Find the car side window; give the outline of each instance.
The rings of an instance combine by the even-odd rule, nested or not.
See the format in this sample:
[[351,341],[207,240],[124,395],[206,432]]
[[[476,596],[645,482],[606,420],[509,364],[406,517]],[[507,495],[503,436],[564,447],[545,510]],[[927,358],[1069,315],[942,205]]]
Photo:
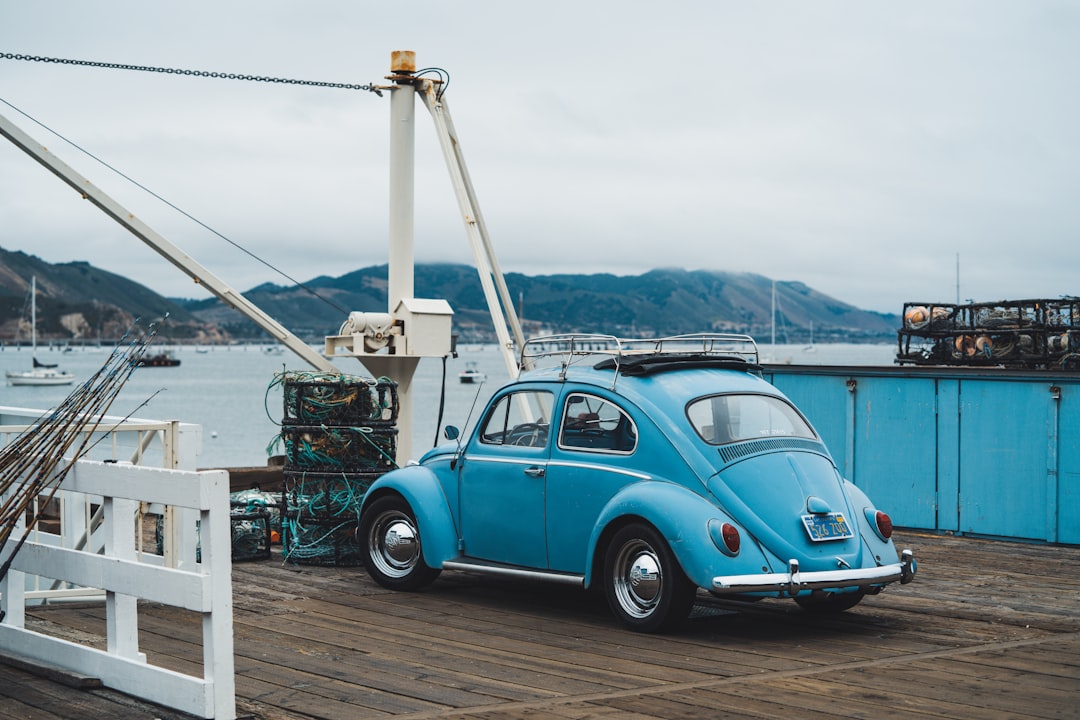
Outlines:
[[687,405],[687,416],[696,431],[706,442],[716,445],[766,437],[792,437],[816,439],[814,432],[794,407],[779,398],[765,395],[747,394],[730,394],[700,398]]
[[636,449],[638,433],[634,422],[622,409],[607,400],[585,393],[572,393],[567,398],[563,415],[558,443],[560,448],[585,451],[630,454]]
[[527,390],[507,394],[498,399],[485,419],[480,436],[480,442],[485,444],[542,447],[546,445],[553,401],[552,392]]

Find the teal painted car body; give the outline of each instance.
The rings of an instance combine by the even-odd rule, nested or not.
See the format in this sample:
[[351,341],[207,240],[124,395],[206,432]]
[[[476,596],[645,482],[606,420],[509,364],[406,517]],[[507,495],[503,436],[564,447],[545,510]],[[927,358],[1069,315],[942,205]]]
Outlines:
[[665,366],[634,373],[629,362],[616,370],[603,363],[526,371],[495,393],[470,434],[426,453],[417,464],[384,474],[369,490],[364,507],[387,494],[402,497],[415,519],[424,564],[433,570],[462,567],[574,581],[586,587],[599,584],[618,558],[610,543],[627,527],[647,529],[650,548],[656,531],[691,585],[718,594],[805,598],[876,592],[892,581],[909,582],[916,568],[909,552],[901,560],[889,536],[891,528],[863,492],[843,479],[822,441],[791,403],[761,376],[752,362],[674,358]]

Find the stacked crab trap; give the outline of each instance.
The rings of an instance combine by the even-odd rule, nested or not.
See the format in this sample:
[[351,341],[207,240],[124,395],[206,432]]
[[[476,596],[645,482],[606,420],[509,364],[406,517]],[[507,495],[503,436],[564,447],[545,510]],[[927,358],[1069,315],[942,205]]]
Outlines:
[[[281,535],[281,518],[278,506],[279,493],[273,493],[253,488],[249,489],[230,493],[231,558],[233,562],[262,560],[271,558],[271,546]],[[154,522],[154,553],[165,555],[165,516],[158,513],[149,513]],[[201,562],[201,537],[195,545],[196,562]],[[196,520],[196,531],[199,538],[200,523]]]
[[903,326],[898,332],[899,345],[896,360],[897,364],[985,366],[1003,366],[1007,368],[1080,370],[1080,297],[960,304],[906,303],[903,309]]
[[283,552],[285,560],[294,563],[324,565],[357,565],[361,563],[360,545],[356,536],[363,497],[374,480],[396,466],[398,399],[396,383],[386,378],[375,379],[342,374],[287,371],[281,375],[285,409],[280,434],[285,453],[281,507]]
[[281,535],[281,518],[278,506],[278,494],[254,489],[239,491],[230,494],[230,516],[232,543],[232,561],[239,561],[268,559],[271,555],[271,544]]

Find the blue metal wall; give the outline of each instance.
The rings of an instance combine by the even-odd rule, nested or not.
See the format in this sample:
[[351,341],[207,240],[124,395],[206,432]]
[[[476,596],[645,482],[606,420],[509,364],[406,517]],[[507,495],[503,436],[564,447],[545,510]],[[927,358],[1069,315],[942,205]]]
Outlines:
[[1080,375],[1073,373],[1042,373],[954,368],[900,368],[768,366],[764,375],[799,406],[827,443],[844,474],[892,516],[897,525],[914,528],[1074,544],[1080,544]]

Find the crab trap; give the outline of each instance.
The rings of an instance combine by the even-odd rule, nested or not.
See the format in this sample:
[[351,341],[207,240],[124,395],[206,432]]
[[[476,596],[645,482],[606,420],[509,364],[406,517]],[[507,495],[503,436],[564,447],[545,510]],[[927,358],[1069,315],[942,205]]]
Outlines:
[[330,566],[358,566],[362,564],[362,548],[357,536],[358,528],[358,518],[322,519],[287,510],[283,517],[283,557],[286,562],[298,564]]
[[232,542],[231,558],[235,562],[239,561],[269,559],[271,554],[271,542],[270,513],[266,508],[255,509],[245,503],[230,503],[230,518]]
[[377,379],[336,373],[321,373],[289,371],[278,375],[283,385],[284,424],[348,426],[392,424],[396,423],[399,410],[397,383],[386,378]]
[[325,473],[285,470],[283,476],[282,506],[286,511],[299,513],[303,517],[313,517],[319,519],[351,518],[358,519],[363,499],[368,489],[382,473]]
[[397,429],[393,427],[379,426],[346,427],[335,426],[282,425],[280,435],[285,448],[286,469],[333,473],[351,473],[384,472],[396,467]]
[[[267,559],[271,556],[271,546],[281,534],[281,517],[278,505],[278,494],[253,490],[230,493],[231,558],[234,562]],[[155,554],[164,555],[164,517],[158,513],[155,518],[154,534]],[[201,563],[201,540],[196,543],[196,561]],[[199,533],[199,524],[196,520],[196,532]]]
[[1059,298],[960,304],[906,303],[903,309],[903,326],[898,332],[898,349],[896,360],[897,364],[983,366],[1003,366],[1007,368],[1080,370],[1080,298]]

